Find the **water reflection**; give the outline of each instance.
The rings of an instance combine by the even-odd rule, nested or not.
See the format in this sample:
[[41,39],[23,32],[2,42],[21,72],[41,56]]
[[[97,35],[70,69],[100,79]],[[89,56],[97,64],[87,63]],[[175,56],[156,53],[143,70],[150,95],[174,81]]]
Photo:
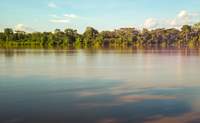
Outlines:
[[200,66],[200,54],[199,49],[187,50],[189,49],[164,49],[128,50],[39,50],[0,50],[0,122],[3,123],[67,123],[131,123],[166,123],[170,122],[175,123],[193,123],[200,122],[200,108],[199,102],[200,86],[198,73]]

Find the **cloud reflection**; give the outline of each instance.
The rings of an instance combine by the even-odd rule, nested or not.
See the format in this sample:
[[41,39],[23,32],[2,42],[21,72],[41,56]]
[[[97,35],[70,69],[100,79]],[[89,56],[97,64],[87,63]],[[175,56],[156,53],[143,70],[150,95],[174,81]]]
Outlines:
[[152,118],[148,119],[145,123],[199,123],[200,121],[200,112],[188,112],[190,113],[186,113],[180,116],[172,117],[159,116],[156,118]]
[[129,95],[127,96],[123,96],[119,97],[119,101],[125,103],[138,102],[146,100],[172,100],[177,98],[174,96],[170,96],[156,95]]
[[[198,79],[198,74],[199,70],[197,69],[200,64],[199,54],[200,54],[199,50],[182,50],[178,49],[172,50],[155,50],[157,49],[149,50],[139,50],[134,50],[127,51],[113,50],[99,50],[95,52],[94,51],[80,50],[15,50],[0,50],[0,59],[1,63],[0,76],[18,77],[35,76],[44,76],[57,79],[60,78],[67,78],[90,79],[106,79],[117,80],[124,81],[129,83],[121,83],[133,87],[157,87],[188,86],[193,86],[200,85]],[[16,74],[9,74],[14,73]]]
[[98,123],[119,123],[119,121],[117,119],[113,118],[106,118],[108,119],[103,119],[97,122]]
[[109,107],[123,105],[129,103],[135,103],[144,101],[149,100],[173,100],[177,98],[175,96],[171,96],[157,95],[129,95],[127,96],[118,96],[114,99],[110,101],[98,102],[87,102],[79,104],[79,106],[86,108],[104,107]]

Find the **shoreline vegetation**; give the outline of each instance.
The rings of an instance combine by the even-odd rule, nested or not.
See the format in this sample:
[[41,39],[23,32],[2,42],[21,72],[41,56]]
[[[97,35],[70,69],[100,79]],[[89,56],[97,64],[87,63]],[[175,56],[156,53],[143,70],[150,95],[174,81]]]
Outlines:
[[92,27],[87,27],[83,34],[79,34],[76,30],[68,28],[63,31],[57,29],[53,32],[35,32],[29,33],[22,31],[15,30],[15,31],[11,28],[4,28],[4,32],[0,32],[0,47],[3,48],[78,48],[76,49],[83,48],[132,48],[137,47],[135,48],[146,47],[161,47],[165,48],[170,47],[175,47],[179,48],[181,47],[196,48],[200,48],[200,22],[191,26],[189,25],[183,25],[180,30],[175,28],[167,29],[162,28],[151,30],[146,29],[140,30],[135,29],[137,28],[123,28],[117,29],[113,31],[104,31],[100,32]]

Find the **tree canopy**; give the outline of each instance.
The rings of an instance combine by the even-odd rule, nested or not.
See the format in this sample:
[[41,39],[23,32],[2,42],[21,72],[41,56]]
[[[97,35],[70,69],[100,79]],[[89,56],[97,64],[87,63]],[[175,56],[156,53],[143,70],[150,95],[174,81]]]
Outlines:
[[0,32],[0,46],[11,46],[9,47],[19,46],[23,47],[30,46],[53,47],[65,47],[86,48],[94,47],[95,48],[110,47],[114,48],[119,47],[147,46],[148,47],[156,46],[165,47],[173,46],[178,47],[200,47],[200,22],[192,26],[188,25],[183,25],[180,30],[174,28],[168,29],[161,29],[147,30],[149,29],[138,30],[135,28],[123,28],[117,29],[113,31],[104,31],[100,32],[92,27],[87,27],[83,34],[79,34],[76,30],[68,28],[63,31],[59,29],[55,29],[54,32],[39,32],[27,33],[22,31],[16,30],[9,28],[4,29],[4,32]]

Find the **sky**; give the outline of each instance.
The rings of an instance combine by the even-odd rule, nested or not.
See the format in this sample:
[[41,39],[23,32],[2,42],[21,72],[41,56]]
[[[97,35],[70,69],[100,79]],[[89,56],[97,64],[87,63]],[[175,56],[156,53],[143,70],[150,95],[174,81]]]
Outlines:
[[12,28],[16,30],[29,31],[27,32],[38,31],[52,31],[57,28],[62,29],[68,28],[72,28],[76,29],[80,32],[83,32],[87,26],[91,26],[99,30],[111,30],[123,27],[135,27],[139,29],[146,28],[150,29],[159,28],[179,28],[185,24],[192,24],[196,23],[200,21],[200,0],[0,0],[0,31],[7,27]]

